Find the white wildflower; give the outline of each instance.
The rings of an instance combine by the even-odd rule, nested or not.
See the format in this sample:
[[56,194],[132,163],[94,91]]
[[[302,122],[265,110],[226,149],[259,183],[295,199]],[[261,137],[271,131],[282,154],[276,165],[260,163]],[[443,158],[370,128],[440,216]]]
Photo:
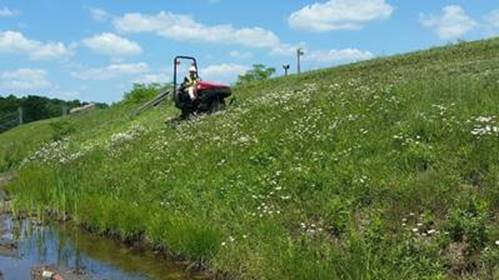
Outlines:
[[480,116],[476,118],[476,120],[477,122],[486,123],[490,122],[495,118],[492,116]]

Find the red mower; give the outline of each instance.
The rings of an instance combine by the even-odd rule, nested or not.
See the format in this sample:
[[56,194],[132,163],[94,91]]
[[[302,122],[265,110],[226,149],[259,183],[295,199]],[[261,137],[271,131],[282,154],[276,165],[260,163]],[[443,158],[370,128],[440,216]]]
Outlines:
[[206,113],[210,114],[218,111],[224,108],[226,103],[225,99],[233,94],[229,86],[205,81],[201,80],[197,75],[195,86],[196,98],[194,99],[189,95],[188,86],[185,81],[179,84],[178,81],[178,71],[182,60],[187,60],[194,69],[198,70],[197,61],[194,57],[186,56],[178,56],[174,58],[173,65],[173,88],[159,95],[154,99],[140,107],[135,113],[135,115],[151,107],[157,106],[166,100],[167,96],[172,93],[174,102],[176,107],[181,110],[181,119],[185,119],[193,114]]

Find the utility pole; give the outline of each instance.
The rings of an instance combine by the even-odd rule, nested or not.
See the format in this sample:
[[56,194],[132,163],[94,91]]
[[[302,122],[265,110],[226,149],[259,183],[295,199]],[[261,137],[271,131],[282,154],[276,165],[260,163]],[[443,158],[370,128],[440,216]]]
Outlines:
[[302,48],[298,48],[297,51],[297,74],[301,74],[301,59],[300,59],[303,54],[304,56],[304,52]]
[[67,107],[65,103],[62,103],[62,117],[65,117],[67,114]]
[[289,64],[285,64],[284,66],[283,64],[283,68],[285,72],[285,76],[288,76],[288,70],[290,69],[290,65]]
[[22,125],[23,123],[23,109],[24,108],[20,107],[18,109],[18,119],[19,125]]

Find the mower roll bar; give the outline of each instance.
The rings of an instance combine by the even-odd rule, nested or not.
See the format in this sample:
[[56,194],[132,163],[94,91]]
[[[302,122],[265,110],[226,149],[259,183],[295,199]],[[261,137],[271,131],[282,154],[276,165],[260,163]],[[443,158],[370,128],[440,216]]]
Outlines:
[[161,93],[152,100],[146,103],[133,112],[132,112],[131,116],[135,116],[148,109],[149,108],[154,107],[162,103],[166,99],[169,94],[172,94],[172,96],[175,100],[175,98],[177,87],[177,75],[178,65],[180,64],[180,60],[188,60],[192,61],[192,65],[197,69],[197,61],[194,57],[186,56],[177,56],[174,58],[173,65],[174,65],[173,72],[174,77],[173,80],[173,91],[168,91],[168,90]]
[[192,61],[192,65],[196,68],[196,71],[198,69],[197,65],[197,61],[196,58],[189,56],[177,56],[174,58],[173,65],[174,69],[173,70],[173,93],[175,93],[177,89],[177,75],[178,65],[180,64],[180,60],[190,60]]

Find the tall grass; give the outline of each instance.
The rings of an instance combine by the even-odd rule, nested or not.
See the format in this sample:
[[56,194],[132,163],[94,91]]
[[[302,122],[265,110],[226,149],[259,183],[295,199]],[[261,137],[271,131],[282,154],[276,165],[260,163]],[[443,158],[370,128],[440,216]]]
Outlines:
[[[114,108],[74,124],[79,134],[71,135],[56,145],[47,146],[23,162],[10,189],[14,196],[16,209],[40,209],[71,217],[101,233],[114,233],[125,239],[144,239],[209,265],[217,271],[250,279],[427,279],[462,278],[493,279],[499,277],[498,214],[499,202],[499,66],[490,62],[499,60],[499,40],[488,40],[312,72],[236,88],[237,102],[223,113],[200,117],[173,127],[161,123],[174,112],[170,107],[150,112],[134,120],[118,119],[127,110]],[[94,128],[102,118],[107,119],[98,130]]]

